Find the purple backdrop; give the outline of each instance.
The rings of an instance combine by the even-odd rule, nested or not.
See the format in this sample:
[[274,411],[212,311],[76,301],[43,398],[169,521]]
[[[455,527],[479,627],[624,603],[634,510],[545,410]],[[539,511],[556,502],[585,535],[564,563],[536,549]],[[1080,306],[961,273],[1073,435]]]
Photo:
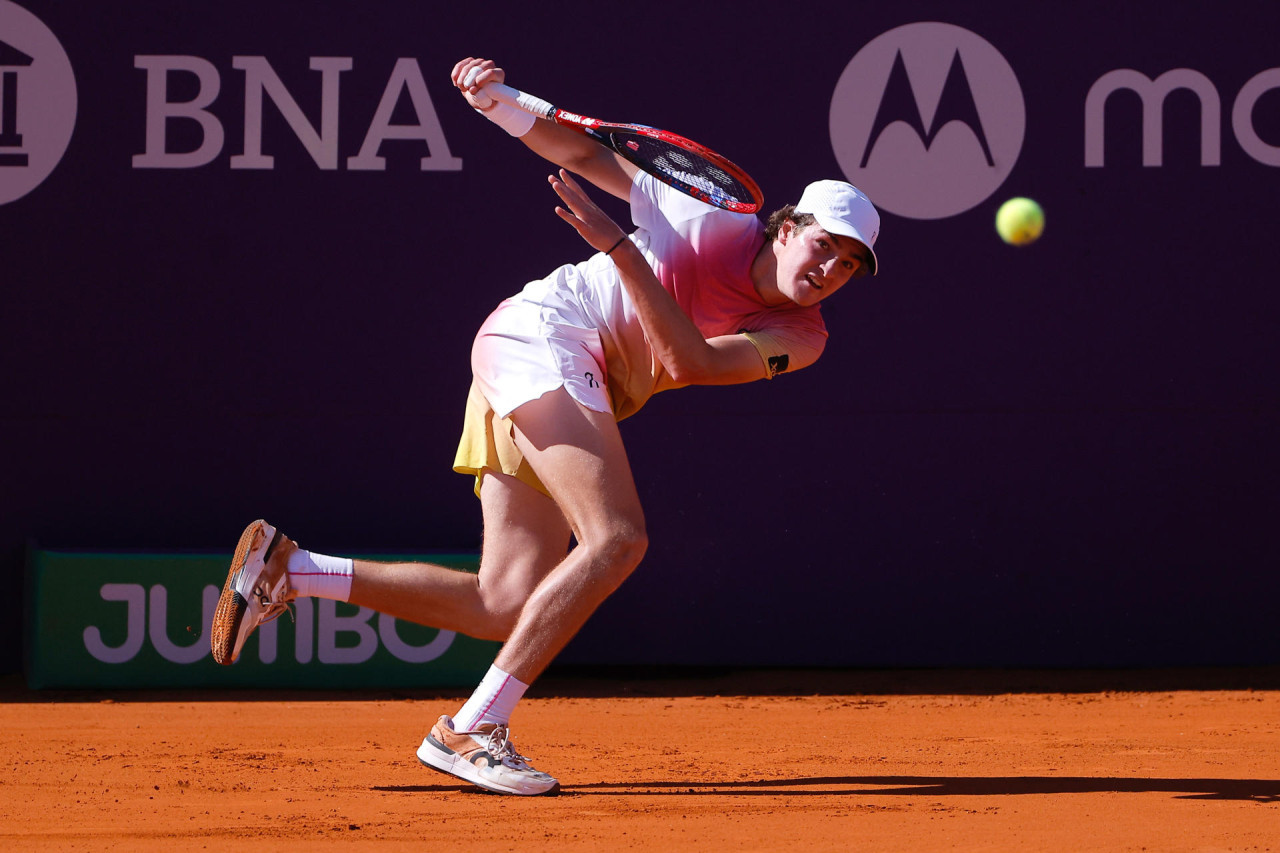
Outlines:
[[[866,178],[884,214],[880,277],[851,286],[826,308],[832,343],[817,367],[765,384],[662,394],[624,427],[654,540],[647,561],[561,658],[576,663],[1103,666],[1279,663],[1277,323],[1280,309],[1270,238],[1280,195],[1280,4],[1244,1],[1206,37],[1202,3],[924,3],[770,7],[721,19],[712,6],[670,5],[692,36],[651,32],[621,7],[569,0],[531,21],[503,0],[481,18],[444,4],[124,1],[110,4],[20,3],[54,33],[75,72],[74,132],[59,163],[38,186],[0,206],[0,431],[0,561],[15,593],[5,599],[0,668],[17,669],[23,547],[229,551],[245,522],[264,515],[307,546],[325,552],[477,549],[480,512],[467,480],[449,471],[468,382],[473,329],[502,297],[586,249],[554,215],[544,164],[469,110],[447,85],[452,62],[475,51],[501,60],[513,83],[583,113],[664,126],[720,149],[758,178],[771,208],[793,200],[814,177]],[[179,166],[176,155],[211,146],[209,126],[189,117],[164,120],[167,167],[147,166],[148,82],[163,64],[211,70],[220,88],[205,110],[225,133],[204,164]],[[267,88],[259,135],[273,168],[246,168],[246,81],[262,71],[261,56],[320,137],[323,74],[340,81],[336,131],[309,149]],[[406,78],[389,124],[422,125],[411,71],[420,70],[443,141],[384,140],[385,170],[354,169],[385,92]],[[0,52],[15,83],[13,124],[36,152],[40,125],[70,106],[33,85],[50,66]],[[1015,194],[1036,197],[1049,215],[1045,236],[1030,248],[1005,247],[992,230],[998,202]],[[1145,142],[1141,85],[1101,98],[1098,81],[1123,68],[1184,86],[1156,99]],[[863,174],[838,153],[879,108],[884,141]],[[191,70],[168,75],[170,105],[212,94]],[[943,84],[929,74],[955,54],[966,73]],[[909,77],[875,80],[897,50]],[[460,169],[419,168],[424,157],[461,159]],[[311,70],[323,57],[350,59],[342,71]],[[935,200],[964,208],[945,215],[920,215]],[[21,27],[0,36],[24,56]],[[970,158],[981,135],[994,165]],[[14,4],[0,0],[0,22],[17,20]]]

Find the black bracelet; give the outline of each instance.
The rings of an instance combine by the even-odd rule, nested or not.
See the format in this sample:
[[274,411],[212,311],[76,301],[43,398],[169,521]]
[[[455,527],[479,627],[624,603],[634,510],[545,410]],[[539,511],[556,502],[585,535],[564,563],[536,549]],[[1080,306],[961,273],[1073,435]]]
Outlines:
[[627,239],[627,235],[625,234],[619,238],[619,239],[611,248],[604,252],[604,254],[609,255],[619,246]]

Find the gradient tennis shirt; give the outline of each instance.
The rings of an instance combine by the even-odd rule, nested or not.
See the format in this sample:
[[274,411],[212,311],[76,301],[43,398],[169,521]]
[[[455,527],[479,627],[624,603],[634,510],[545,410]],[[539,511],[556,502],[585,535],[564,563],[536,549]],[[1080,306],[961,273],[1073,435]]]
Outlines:
[[[764,226],[756,215],[724,211],[694,199],[640,171],[631,188],[631,216],[638,230],[631,236],[660,281],[705,338],[744,333],[758,350],[771,378],[778,373],[796,370],[814,363],[825,348],[827,331],[818,306],[767,306],[756,292],[750,276],[750,266],[764,242]],[[634,307],[611,260],[601,252],[580,264],[562,266],[545,279],[529,284],[521,295],[542,302],[572,302],[583,325],[598,332],[604,356],[607,388],[618,421],[637,412],[654,393],[682,386],[670,376],[648,343]]]

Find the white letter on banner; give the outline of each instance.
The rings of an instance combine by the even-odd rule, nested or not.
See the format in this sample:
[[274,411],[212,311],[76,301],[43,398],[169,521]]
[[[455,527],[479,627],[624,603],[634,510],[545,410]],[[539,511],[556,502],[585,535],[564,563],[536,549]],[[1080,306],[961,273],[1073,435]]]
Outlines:
[[105,601],[124,601],[127,606],[126,638],[119,647],[109,647],[103,642],[100,629],[95,626],[85,627],[83,635],[86,650],[96,659],[105,663],[117,664],[129,661],[141,650],[145,636],[144,620],[145,600],[145,590],[140,584],[119,584],[107,583],[100,588],[100,596]]
[[[195,641],[185,646],[180,646],[172,642],[167,634],[167,589],[161,584],[151,586],[149,598],[148,631],[152,645],[162,657],[173,663],[186,665],[200,660],[211,652],[207,631],[198,632]],[[211,626],[220,593],[219,587],[207,585],[202,592],[202,625]]]
[[[347,159],[350,170],[385,170],[385,159],[377,154],[383,140],[390,139],[424,140],[432,153],[420,161],[421,171],[458,171],[462,169],[462,160],[451,155],[439,120],[417,61],[411,58],[402,58],[397,61],[358,155]],[[407,89],[419,120],[417,125],[390,125],[391,117],[403,89]]]
[[1162,167],[1163,133],[1163,107],[1165,99],[1174,89],[1187,89],[1198,95],[1201,106],[1201,166],[1220,166],[1221,130],[1221,102],[1216,87],[1204,74],[1195,69],[1171,69],[1154,80],[1135,70],[1120,69],[1109,72],[1098,79],[1087,93],[1085,109],[1085,167],[1102,167],[1105,163],[1104,125],[1105,103],[1111,94],[1122,88],[1130,89],[1140,96],[1143,109],[1143,167]]
[[[348,664],[363,663],[372,657],[378,646],[377,635],[369,622],[375,611],[367,607],[360,607],[356,614],[343,617],[337,615],[335,601],[322,598],[319,602],[318,659],[323,664]],[[356,647],[340,648],[337,644],[338,633],[355,633],[359,638]]]
[[263,92],[268,94],[315,162],[321,169],[334,170],[338,169],[339,74],[352,68],[352,59],[347,57],[311,57],[310,68],[322,72],[321,117],[318,134],[264,56],[235,56],[232,63],[234,68],[245,71],[245,107],[244,154],[231,156],[230,164],[232,169],[273,169],[274,157],[262,154]]
[[[220,89],[220,77],[215,67],[205,59],[193,56],[135,56],[135,68],[147,70],[145,152],[132,158],[133,168],[192,168],[208,164],[222,151],[225,131],[218,119],[205,109],[216,99]],[[197,121],[203,130],[203,141],[195,151],[183,153],[167,153],[166,148],[166,123],[169,118],[188,118]],[[167,83],[169,71],[185,71],[196,74],[200,89],[191,101],[175,103],[168,101]]]
[[1247,154],[1260,163],[1270,166],[1280,166],[1280,146],[1274,146],[1267,143],[1258,135],[1253,122],[1253,111],[1256,103],[1263,94],[1271,90],[1280,88],[1280,68],[1272,68],[1259,73],[1248,81],[1237,96],[1233,109],[1232,118],[1233,129],[1238,142]]
[[255,635],[258,639],[259,660],[266,665],[275,662],[277,654],[279,626],[278,618],[256,628]]
[[315,609],[313,605],[313,599],[308,597],[295,598],[295,658],[298,664],[306,664],[311,661],[313,652],[314,640]]
[[453,631],[439,630],[437,636],[423,646],[417,646],[406,643],[396,633],[396,619],[385,614],[379,614],[378,625],[378,633],[385,648],[396,658],[407,663],[424,663],[437,659],[449,649],[456,635]]

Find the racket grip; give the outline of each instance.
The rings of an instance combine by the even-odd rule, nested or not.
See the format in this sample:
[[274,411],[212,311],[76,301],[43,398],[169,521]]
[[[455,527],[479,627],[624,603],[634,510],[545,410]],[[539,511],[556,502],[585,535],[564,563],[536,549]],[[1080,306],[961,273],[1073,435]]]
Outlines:
[[498,101],[517,107],[538,117],[550,120],[555,112],[555,108],[551,103],[501,83],[489,83],[481,87],[480,92]]

